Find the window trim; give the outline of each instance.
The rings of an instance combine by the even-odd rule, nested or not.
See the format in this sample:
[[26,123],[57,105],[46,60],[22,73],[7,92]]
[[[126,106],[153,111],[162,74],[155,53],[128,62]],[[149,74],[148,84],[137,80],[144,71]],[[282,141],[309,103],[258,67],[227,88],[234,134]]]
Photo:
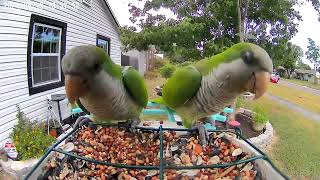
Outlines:
[[111,42],[111,38],[104,36],[103,36],[99,34],[97,34],[96,41],[96,47],[98,44],[98,39],[102,39],[103,40],[108,41],[108,54],[110,57],[110,52]]
[[[61,52],[61,48],[62,30],[63,32],[62,28],[45,24],[41,23],[35,22],[33,26],[33,31],[35,27],[35,26],[39,26],[46,27],[53,29],[59,30],[61,34],[59,37],[59,45],[58,43],[59,48],[59,52],[57,53],[33,53],[33,48],[34,42],[32,39],[31,55],[31,70],[33,70],[33,57],[35,56],[39,57],[44,56],[51,56],[58,57],[58,80],[54,80],[43,82],[36,84],[34,82],[33,73],[31,73],[32,79],[31,77],[32,83],[32,87],[38,87],[51,84],[53,83],[60,82],[61,80],[62,75],[61,74],[61,68],[59,68],[61,63],[61,58],[60,56]],[[33,40],[34,38],[34,33],[31,34],[33,34],[32,38]]]
[[[32,14],[30,19],[29,30],[28,40],[27,57],[28,83],[29,91],[29,95],[37,94],[38,93],[53,89],[64,86],[64,78],[60,64],[61,64],[62,57],[65,55],[66,49],[66,40],[67,24],[56,20],[41,16],[34,14]],[[50,83],[46,83],[37,85],[33,85],[32,61],[33,41],[33,33],[35,24],[42,24],[47,26],[51,26],[54,28],[61,29],[61,34],[59,46],[60,46],[60,53],[58,65],[59,67],[59,74],[60,80],[55,82]],[[47,53],[42,53],[45,54]]]

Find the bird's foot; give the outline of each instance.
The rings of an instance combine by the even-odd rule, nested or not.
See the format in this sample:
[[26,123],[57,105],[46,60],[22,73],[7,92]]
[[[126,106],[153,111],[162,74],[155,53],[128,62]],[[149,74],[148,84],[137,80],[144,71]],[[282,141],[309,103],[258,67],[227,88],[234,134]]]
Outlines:
[[138,139],[141,143],[143,143],[143,139],[141,133],[138,132],[137,127],[140,123],[142,121],[138,118],[132,118],[134,119],[130,119],[125,122],[123,127],[124,127],[129,131],[135,134]]
[[75,121],[75,122],[73,126],[74,129],[75,127],[75,129],[83,126],[84,125],[90,123],[88,122],[92,122],[92,120],[87,117],[81,116]]
[[214,125],[213,121],[209,118],[211,117],[205,117],[198,120],[204,123],[204,124],[208,123]]
[[130,130],[133,132],[137,132],[137,129],[136,129],[140,123],[142,121],[138,118],[134,118],[132,119],[131,120],[131,125]]
[[209,136],[209,135],[203,123],[198,121],[194,126],[194,128],[195,128],[198,130],[199,134],[199,139],[202,146],[206,146],[208,144]]
[[137,131],[136,127],[140,124],[141,120],[138,118],[133,118],[131,119],[130,119],[123,123],[123,127],[127,128],[128,129],[132,132],[137,132]]

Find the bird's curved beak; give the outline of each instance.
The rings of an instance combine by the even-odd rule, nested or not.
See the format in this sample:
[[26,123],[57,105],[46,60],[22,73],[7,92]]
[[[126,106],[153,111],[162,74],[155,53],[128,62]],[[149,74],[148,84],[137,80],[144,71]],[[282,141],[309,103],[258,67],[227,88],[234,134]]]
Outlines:
[[69,102],[73,104],[78,98],[84,95],[88,92],[89,88],[87,83],[82,77],[74,75],[65,75],[65,88],[67,97],[69,101]]
[[256,71],[258,72],[254,72],[251,77],[247,83],[246,88],[246,90],[254,94],[255,94],[254,100],[259,98],[266,92],[268,84],[269,84],[270,78],[270,73],[265,71]]

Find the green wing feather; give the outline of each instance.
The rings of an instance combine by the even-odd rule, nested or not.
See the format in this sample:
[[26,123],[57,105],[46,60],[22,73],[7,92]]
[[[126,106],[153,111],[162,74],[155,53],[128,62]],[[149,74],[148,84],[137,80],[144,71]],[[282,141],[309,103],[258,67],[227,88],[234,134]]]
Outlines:
[[148,102],[148,98],[147,89],[143,78],[138,71],[131,67],[125,67],[122,72],[123,80],[124,84],[126,89],[134,100],[140,105],[144,107],[146,107],[146,106]]
[[95,47],[97,52],[103,61],[103,65],[104,69],[108,74],[117,79],[121,79],[122,75],[122,67],[120,65],[116,64],[112,61],[110,57],[102,48],[96,47]]
[[208,58],[198,61],[195,65],[196,68],[200,71],[203,76],[208,75],[212,70],[217,68],[221,63],[227,63],[239,58],[240,56],[241,58],[241,53],[247,50],[250,50],[252,44],[248,43],[239,43],[234,45],[225,51],[223,52]]
[[150,102],[159,104],[168,106],[165,101],[164,101],[162,97],[158,97],[160,98],[157,98],[150,100]]
[[164,101],[169,107],[174,108],[182,105],[195,95],[195,94],[198,90],[201,84],[202,76],[200,72],[193,66],[187,66],[178,69],[175,71],[171,78],[168,79],[163,88],[162,96]]

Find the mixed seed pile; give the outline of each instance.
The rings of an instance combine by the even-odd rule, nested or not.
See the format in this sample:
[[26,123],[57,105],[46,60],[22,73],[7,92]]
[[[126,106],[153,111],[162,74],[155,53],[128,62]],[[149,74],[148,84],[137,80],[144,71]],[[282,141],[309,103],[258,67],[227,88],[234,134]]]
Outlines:
[[[149,166],[159,166],[160,162],[160,141],[158,132],[142,132],[136,133],[125,131],[125,129],[114,127],[83,127],[65,145],[61,146],[62,150],[81,156],[99,161],[130,165]],[[178,136],[175,132],[165,131],[163,136],[164,142],[163,147],[164,165],[193,166],[219,164],[234,162],[243,159],[250,158],[250,155],[242,151],[242,149],[228,140],[223,133],[219,134],[212,133],[210,139],[210,144],[204,147],[200,145],[196,135],[184,135]],[[140,180],[149,179],[154,180],[159,179],[159,170],[134,170],[114,167],[96,164],[66,156],[61,153],[55,153],[50,159],[44,168],[44,173],[42,178],[49,179],[94,179],[99,180],[110,179],[131,180],[136,179]],[[255,178],[257,171],[253,163],[246,163],[224,168],[189,170],[165,170],[164,178],[169,180],[180,179],[184,180],[189,179],[201,179],[205,180],[218,179],[246,179],[250,180]]]

